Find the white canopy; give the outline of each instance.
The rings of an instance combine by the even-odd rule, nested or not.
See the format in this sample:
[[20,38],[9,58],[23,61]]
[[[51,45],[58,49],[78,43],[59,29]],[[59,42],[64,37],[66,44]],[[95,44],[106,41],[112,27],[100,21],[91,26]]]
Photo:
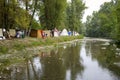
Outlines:
[[63,29],[63,30],[60,35],[63,36],[68,36],[68,32],[67,29]]

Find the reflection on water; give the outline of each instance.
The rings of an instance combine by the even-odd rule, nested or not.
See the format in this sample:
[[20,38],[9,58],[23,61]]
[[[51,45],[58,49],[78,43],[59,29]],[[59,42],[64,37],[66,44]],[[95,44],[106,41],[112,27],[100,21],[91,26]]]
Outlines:
[[88,41],[84,40],[83,42],[77,42],[69,44],[60,45],[60,47],[58,47],[49,51],[40,52],[39,55],[35,56],[31,59],[26,59],[24,63],[22,62],[23,63],[12,64],[9,66],[6,64],[10,62],[5,63],[5,61],[3,66],[2,64],[1,66],[2,62],[0,62],[0,80],[120,80],[120,57],[119,53],[120,50],[115,47],[114,45],[110,45],[108,42],[98,41],[94,41],[90,40]]
[[[97,80],[95,79],[100,80],[118,80],[118,78],[106,68],[104,67],[105,68],[101,67],[102,66],[98,63],[97,59],[92,58],[94,54],[95,54],[95,55],[99,53],[94,53],[92,51],[93,44],[90,44],[85,46],[85,43],[83,43],[83,45],[81,49],[81,54],[80,54],[83,60],[82,63],[85,68],[83,74],[82,72],[83,76],[84,77],[77,79],[80,80]],[[93,47],[94,52],[101,51],[99,50],[94,50],[95,48],[96,47],[101,45],[97,44],[96,44],[94,48]],[[91,47],[87,49],[88,48],[84,48],[87,47],[87,46]],[[86,49],[88,52],[89,53],[86,53]],[[100,58],[100,55],[96,55],[99,56]],[[104,58],[104,57],[105,56],[101,57]],[[103,54],[102,52],[101,55]],[[91,55],[92,53],[93,55]],[[88,50],[89,49],[91,50]]]

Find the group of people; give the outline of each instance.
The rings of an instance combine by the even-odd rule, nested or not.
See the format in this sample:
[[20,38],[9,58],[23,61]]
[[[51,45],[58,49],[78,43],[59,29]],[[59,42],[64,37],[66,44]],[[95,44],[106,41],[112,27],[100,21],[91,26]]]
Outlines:
[[45,32],[46,31],[41,30],[41,34],[42,38],[45,38],[49,36],[52,37],[58,37],[59,36],[59,32],[56,28],[50,31],[50,35]]
[[[39,33],[41,34],[42,38],[47,38],[48,36],[53,37],[66,36],[71,36],[72,32],[71,34],[71,31],[66,31],[68,30],[64,29],[61,31],[60,31],[55,28],[49,31],[38,30],[41,31]],[[24,32],[26,31],[21,29],[16,28],[15,31],[15,35],[14,36],[10,35],[10,31],[8,31],[5,29],[3,29],[3,36],[5,36],[5,38],[9,38],[9,39],[14,37],[15,38],[23,38],[26,36],[24,35],[28,33]]]
[[41,34],[42,38],[46,38],[48,34],[46,33],[42,30],[41,29]]
[[9,31],[8,31],[5,29],[3,29],[3,34],[4,38],[9,38],[10,40],[11,37]]
[[18,38],[24,38],[25,37],[25,33],[24,30],[16,30],[16,34],[15,37]]
[[51,37],[57,37],[61,34],[60,33],[56,28],[52,30],[51,31],[50,33]]
[[25,33],[23,32],[25,31],[21,30],[16,29],[15,31],[15,35],[11,35],[10,33],[11,32],[5,29],[2,29],[3,33],[3,35],[6,39],[17,38],[24,38]]

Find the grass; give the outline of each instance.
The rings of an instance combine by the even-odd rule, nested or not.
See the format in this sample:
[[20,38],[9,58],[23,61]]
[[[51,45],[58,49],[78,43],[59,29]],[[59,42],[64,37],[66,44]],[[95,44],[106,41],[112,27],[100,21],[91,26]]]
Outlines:
[[13,48],[17,50],[21,50],[25,48],[25,44],[17,43],[15,44],[14,44]]
[[3,53],[4,53],[8,52],[8,48],[5,46],[0,46],[0,54]]
[[52,37],[51,39],[51,37],[43,39],[39,38],[32,38],[28,37],[24,39],[20,39],[6,40],[0,42],[0,54],[7,54],[9,50],[13,50],[14,49],[18,51],[22,50],[28,47],[42,46],[53,45],[57,44],[57,43],[69,41],[77,39],[81,39],[84,37],[81,35],[79,36],[70,36],[56,37]]
[[32,42],[32,46],[37,46],[50,45],[58,43],[63,42],[69,41],[77,39],[82,39],[83,38],[82,34],[81,36],[70,36],[56,37],[43,39],[38,39],[38,41],[36,41]]

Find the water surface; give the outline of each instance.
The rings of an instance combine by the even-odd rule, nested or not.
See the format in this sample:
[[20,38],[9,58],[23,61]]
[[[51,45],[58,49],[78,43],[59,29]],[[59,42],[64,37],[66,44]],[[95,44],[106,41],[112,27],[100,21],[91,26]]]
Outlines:
[[28,58],[23,62],[13,63],[8,65],[9,62],[2,64],[4,63],[0,62],[0,80],[120,80],[120,50],[113,45],[110,45],[107,41],[89,40],[85,40],[81,41],[77,41],[73,43],[60,45],[55,48],[48,51],[39,52],[39,54],[30,59]]

